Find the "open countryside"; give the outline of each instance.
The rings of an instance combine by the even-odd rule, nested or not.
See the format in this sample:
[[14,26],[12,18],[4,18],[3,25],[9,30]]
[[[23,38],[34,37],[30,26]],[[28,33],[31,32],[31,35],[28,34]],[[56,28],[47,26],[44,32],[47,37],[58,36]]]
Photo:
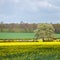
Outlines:
[[[0,60],[59,60],[60,58],[60,34],[57,33],[53,33],[53,32],[54,30],[52,25],[50,24],[38,24],[38,26],[40,30],[37,30],[37,31],[33,33],[34,30],[31,31],[33,32],[29,32],[25,29],[22,29],[26,32],[22,32],[24,33],[17,31],[17,33],[15,29],[14,31],[15,31],[14,33],[12,29],[10,30],[9,29],[7,30],[10,31],[9,33],[8,31],[7,33],[7,31],[6,29],[4,33],[4,28],[1,27],[1,28],[0,32],[1,30],[0,35]],[[54,35],[53,37],[52,32]],[[44,42],[43,39],[42,38],[44,38]],[[52,34],[52,37],[49,36],[51,36]],[[41,33],[40,31],[41,29]],[[55,32],[57,32],[56,30]],[[50,34],[47,34],[48,33]],[[47,35],[44,35],[45,34]],[[46,37],[48,38],[45,38]]]
[[37,42],[21,42],[23,43],[19,42],[20,43],[16,42],[17,43],[13,42],[11,43],[0,43],[0,59],[3,60],[41,60],[39,59],[44,60],[59,60],[60,58],[60,43],[58,42],[41,42],[43,43],[39,42],[41,43]]
[[[9,42],[0,42],[0,60],[41,60],[39,59],[44,60],[59,60],[60,58],[60,42],[45,42],[41,41],[41,39],[37,42],[22,42],[24,41],[20,42],[15,41],[17,42],[10,41],[12,42],[7,41]],[[5,40],[8,39],[13,39],[13,40],[18,38],[18,36],[20,40],[20,35],[22,40],[22,38],[25,39],[23,38],[28,39],[29,38],[30,39],[34,38],[34,33],[0,33],[1,35],[0,34],[0,39],[4,40],[5,38]],[[58,38],[60,35],[60,34],[56,34]],[[12,38],[12,36],[13,36],[13,37]],[[7,39],[7,37],[8,37],[8,38]]]
[[0,60],[60,60],[60,0],[0,0]]
[[[34,35],[35,37],[35,33],[10,33],[6,32],[8,33],[4,32],[1,32],[0,35],[0,39],[29,39],[27,40],[31,39],[30,40],[35,38]],[[60,34],[55,34],[55,38],[60,38]]]

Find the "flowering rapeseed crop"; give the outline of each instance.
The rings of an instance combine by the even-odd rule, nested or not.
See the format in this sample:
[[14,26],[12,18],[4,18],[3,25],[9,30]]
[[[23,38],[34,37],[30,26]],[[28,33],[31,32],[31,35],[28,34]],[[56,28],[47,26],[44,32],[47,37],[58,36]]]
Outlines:
[[12,42],[10,43],[0,43],[0,60],[59,60],[60,58],[60,43],[58,42],[27,42],[29,43],[25,42],[14,42],[16,43]]

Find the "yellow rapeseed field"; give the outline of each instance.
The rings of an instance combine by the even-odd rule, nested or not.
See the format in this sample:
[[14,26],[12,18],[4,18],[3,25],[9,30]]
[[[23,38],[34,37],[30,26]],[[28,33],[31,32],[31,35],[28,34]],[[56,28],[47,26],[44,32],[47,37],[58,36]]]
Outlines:
[[0,60],[60,60],[60,42],[44,42],[41,41],[37,42],[0,42]]
[[0,46],[5,46],[18,45],[60,45],[60,42],[2,42],[1,44],[0,42]]

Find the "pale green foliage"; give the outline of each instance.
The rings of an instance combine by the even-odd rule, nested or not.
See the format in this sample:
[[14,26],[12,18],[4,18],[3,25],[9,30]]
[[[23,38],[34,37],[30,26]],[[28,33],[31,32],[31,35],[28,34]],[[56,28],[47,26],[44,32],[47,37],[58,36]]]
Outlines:
[[44,23],[40,23],[42,24],[38,24],[38,26],[36,30],[35,31],[35,35],[36,39],[38,39],[42,38],[44,41],[44,39],[48,39],[48,40],[53,38],[54,36],[54,32],[55,30],[53,26],[51,25],[53,24]]

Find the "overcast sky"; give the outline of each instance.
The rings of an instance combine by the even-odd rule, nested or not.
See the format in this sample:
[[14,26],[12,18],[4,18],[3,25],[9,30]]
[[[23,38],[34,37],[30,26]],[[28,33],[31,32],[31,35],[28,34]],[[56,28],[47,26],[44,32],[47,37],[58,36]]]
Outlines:
[[0,22],[3,21],[5,23],[20,23],[20,21],[22,21],[30,23],[60,23],[60,0],[0,0]]

